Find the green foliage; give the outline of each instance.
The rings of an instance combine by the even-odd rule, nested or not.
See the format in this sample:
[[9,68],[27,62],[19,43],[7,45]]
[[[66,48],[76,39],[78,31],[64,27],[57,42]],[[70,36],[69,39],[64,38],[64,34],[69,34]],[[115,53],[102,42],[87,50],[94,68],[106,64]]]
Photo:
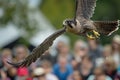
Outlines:
[[28,16],[28,12],[29,8],[28,10],[27,0],[0,0],[0,8],[2,8],[4,13],[2,17],[0,17],[0,25],[5,25],[9,23],[10,22],[11,22],[17,26],[15,27],[19,27],[17,28],[22,29],[26,31],[27,35],[26,38],[27,36],[26,40],[27,39],[33,35],[34,35],[35,31],[36,33],[37,28],[34,24],[34,28],[32,25],[29,25],[30,21],[29,23]]
[[53,24],[55,26],[57,27],[55,28],[60,28],[63,26],[61,25],[64,19],[68,18],[72,18],[74,15],[73,16],[74,12],[74,7],[73,9],[74,5],[74,0],[43,0],[43,4],[40,6],[42,11],[43,11],[43,12]]
[[[70,18],[74,17],[75,7],[75,0],[43,0],[43,4],[40,7],[42,11],[52,23],[56,28],[61,28],[62,26],[62,21],[67,18]],[[95,13],[92,19],[95,20],[115,20],[120,19],[120,0],[97,0],[97,6],[95,12]],[[110,42],[110,37],[111,39],[114,34],[112,36],[105,38],[107,37],[103,35],[101,36],[101,40],[103,43],[107,43]],[[75,40],[80,38],[80,37],[67,33],[67,34],[70,38],[72,42],[72,44]],[[118,33],[119,34],[120,34],[120,30],[116,32]]]
[[[109,21],[116,20],[120,19],[120,8],[119,10],[120,6],[120,0],[98,0],[97,5],[95,12],[95,13],[92,19],[95,20],[99,20],[108,21],[111,20]],[[120,34],[120,28],[119,30],[110,36],[109,37],[107,36],[102,35],[101,37],[101,41],[103,44],[108,43],[111,41],[112,37],[116,34]]]

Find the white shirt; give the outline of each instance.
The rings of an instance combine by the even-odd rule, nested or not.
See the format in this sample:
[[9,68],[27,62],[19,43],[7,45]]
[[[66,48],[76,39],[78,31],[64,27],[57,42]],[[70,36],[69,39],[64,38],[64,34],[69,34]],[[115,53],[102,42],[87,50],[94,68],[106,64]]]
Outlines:
[[58,80],[58,79],[54,74],[50,73],[49,73],[47,74],[46,75],[46,80]]

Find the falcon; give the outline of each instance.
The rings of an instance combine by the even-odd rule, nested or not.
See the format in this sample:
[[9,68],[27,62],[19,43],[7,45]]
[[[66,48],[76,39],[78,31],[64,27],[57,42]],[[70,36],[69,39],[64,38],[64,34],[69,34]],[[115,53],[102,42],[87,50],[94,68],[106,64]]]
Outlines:
[[44,54],[46,50],[48,50],[51,45],[52,45],[54,40],[61,35],[66,32],[68,32],[72,33],[76,35],[85,36],[90,39],[94,39],[99,38],[100,34],[109,35],[110,35],[114,32],[118,30],[119,22],[119,20],[113,21],[93,21],[90,19],[92,16],[94,12],[94,10],[96,6],[96,0],[76,0],[76,10],[75,17],[72,19],[67,19],[63,21],[63,26],[65,27],[57,31],[51,35],[46,39],[37,47],[34,49],[33,50],[29,56],[24,59],[24,60],[17,63],[9,62],[8,60],[8,63],[14,66],[19,67],[29,66],[32,62],[34,62]]

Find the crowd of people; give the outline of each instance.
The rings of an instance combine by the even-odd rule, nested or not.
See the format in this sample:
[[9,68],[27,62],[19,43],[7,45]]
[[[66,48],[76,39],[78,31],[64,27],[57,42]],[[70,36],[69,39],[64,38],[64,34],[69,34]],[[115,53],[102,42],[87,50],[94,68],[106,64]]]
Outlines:
[[96,40],[89,40],[85,41],[81,40],[76,41],[72,50],[68,43],[66,43],[63,41],[59,41],[56,46],[55,49],[57,51],[55,55],[52,55],[51,51],[49,50],[48,50],[42,55],[40,59],[39,59],[34,63],[33,63],[28,67],[22,67],[18,68],[10,65],[6,62],[7,60],[11,61],[16,62],[22,61],[24,58],[30,54],[30,52],[27,47],[23,45],[19,45],[15,47],[11,50],[12,49],[3,49],[0,53],[1,53],[0,63],[0,80],[120,80],[120,35],[115,35],[111,41],[111,43],[106,45],[102,46],[100,42]]

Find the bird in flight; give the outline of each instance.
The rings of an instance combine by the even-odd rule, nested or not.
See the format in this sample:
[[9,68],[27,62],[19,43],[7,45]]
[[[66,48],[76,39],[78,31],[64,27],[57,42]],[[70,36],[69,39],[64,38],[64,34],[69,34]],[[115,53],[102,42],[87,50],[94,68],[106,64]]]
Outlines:
[[45,51],[49,49],[49,48],[53,43],[54,40],[61,35],[66,32],[69,32],[74,34],[79,35],[85,36],[90,39],[94,39],[99,38],[100,34],[109,35],[110,35],[117,30],[118,30],[119,22],[119,20],[113,21],[93,21],[90,19],[92,16],[94,12],[94,10],[96,6],[96,0],[76,0],[76,8],[75,17],[72,19],[67,19],[63,21],[63,26],[65,27],[57,31],[44,40],[40,45],[33,50],[29,56],[24,59],[24,60],[17,63],[9,62],[8,60],[8,63],[14,66],[19,67],[29,66],[32,62],[34,62],[43,55]]

